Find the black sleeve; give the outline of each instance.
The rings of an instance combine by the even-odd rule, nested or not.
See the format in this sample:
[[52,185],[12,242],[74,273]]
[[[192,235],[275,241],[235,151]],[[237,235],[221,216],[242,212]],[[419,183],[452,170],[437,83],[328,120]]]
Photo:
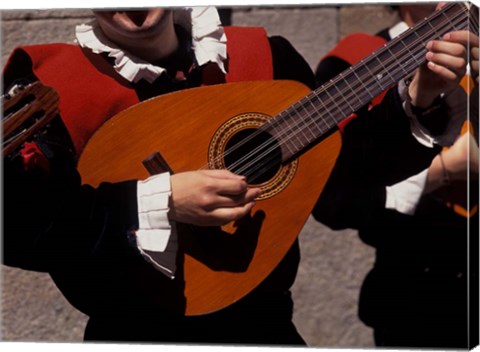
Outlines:
[[[36,136],[34,141],[48,161],[48,169],[30,167],[26,169],[22,158],[18,152],[3,158],[4,168],[4,199],[3,264],[25,269],[50,272],[74,262],[87,261],[103,252],[109,253],[115,250],[119,258],[139,255],[128,234],[138,226],[135,181],[113,184],[103,184],[95,189],[86,185],[82,186],[76,166],[76,158],[70,138],[61,118],[57,117],[47,129]],[[4,86],[8,87],[19,78],[31,81],[36,79],[31,70],[31,62],[22,51],[17,51],[4,69]]]
[[[358,228],[370,220],[374,211],[384,207],[385,201],[385,187],[398,182],[427,168],[439,148],[425,148],[412,136],[408,118],[404,112],[397,88],[395,87],[389,90],[381,103],[370,110],[364,107],[357,112],[358,116],[348,123],[342,136],[342,147],[336,163],[327,183],[312,213],[317,220],[334,229],[353,228]],[[331,72],[321,62],[317,73]],[[317,79],[321,82],[323,76],[317,75]]]
[[311,89],[315,89],[315,84],[313,72],[308,64],[287,39],[279,36],[274,36],[269,38],[273,59],[274,79],[295,80],[304,84]]
[[315,77],[317,86],[320,86],[327,82],[338,74],[346,69],[350,66],[347,62],[337,57],[329,56],[320,62],[316,69],[315,73]]

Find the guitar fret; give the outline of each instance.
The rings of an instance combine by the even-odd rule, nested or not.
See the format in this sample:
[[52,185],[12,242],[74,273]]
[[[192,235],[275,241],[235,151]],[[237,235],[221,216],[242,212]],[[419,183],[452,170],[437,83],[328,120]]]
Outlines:
[[[377,55],[375,58],[377,62],[379,62],[383,69],[386,74],[387,75],[390,77],[391,81],[392,82],[387,82],[387,84],[386,85],[382,85],[383,89],[386,89],[388,86],[394,82],[396,82],[396,79],[393,77],[391,75],[389,71],[385,66],[382,61],[382,59],[381,61]],[[383,74],[381,74],[381,78],[379,79],[383,79],[385,77],[387,77]]]
[[320,115],[318,110],[314,104],[313,103],[311,99],[307,99],[307,102],[311,108],[312,108],[315,113],[311,113],[310,116],[310,118],[316,128],[321,132],[323,132],[323,131],[320,126],[316,122],[314,117]]
[[307,144],[311,143],[316,137],[319,131],[315,132],[315,124],[313,119],[312,117],[316,114],[315,110],[312,114],[307,105],[302,101],[302,109],[305,113],[303,120],[303,123],[306,128],[307,134]]
[[[290,144],[296,149],[295,153],[301,150],[306,146],[303,143],[302,139],[297,132],[296,132],[290,128],[290,133],[287,134],[288,138],[292,139]],[[288,114],[289,118],[294,120],[298,122],[298,119],[295,119],[296,115],[295,110],[297,110],[299,105],[298,102],[297,102],[288,109],[289,110]],[[303,132],[301,128],[297,128],[298,131],[299,129],[302,134],[303,134]],[[304,134],[304,139],[306,139],[306,137]]]
[[366,101],[367,103],[358,104],[358,105],[355,109],[354,111],[356,111],[363,106],[369,102],[374,98],[376,97],[374,96],[372,97],[371,95],[367,93],[363,93],[363,101]]
[[[452,3],[446,6],[412,28],[401,34],[370,55],[336,77],[304,98],[299,104],[294,104],[293,108],[281,116],[285,118],[285,124],[292,122],[298,125],[293,129],[284,126],[281,134],[282,142],[286,142],[287,148],[292,155],[316,139],[352,113],[356,111],[399,80],[412,74],[416,68],[426,61],[426,51],[425,43],[438,35],[442,35],[453,28],[457,28],[461,21],[465,22],[465,14],[462,9],[464,5]],[[443,17],[449,17],[447,22]]]
[[327,103],[331,101],[329,99],[327,102],[328,97],[324,96],[320,97],[318,93],[325,93],[325,89],[320,92],[315,92],[315,96],[316,100],[320,103],[324,111],[329,115],[332,120],[335,120],[335,116],[332,113],[333,107],[330,108]]
[[[329,89],[333,89],[334,87],[334,85],[332,85],[332,86],[325,90],[325,92],[328,96],[330,100],[330,102],[331,100],[339,112],[340,115],[343,110],[337,103],[335,99],[334,100],[329,91]],[[333,82],[331,79],[330,83],[332,84]]]
[[[329,109],[327,109],[323,102],[323,100],[318,96],[318,92],[316,91],[315,91],[310,94],[313,94],[315,98],[321,105],[324,111],[325,112],[329,115],[332,120],[334,121],[336,120]],[[324,117],[323,119],[323,114],[319,114],[319,115],[326,127],[328,132],[328,130],[333,126],[329,126],[326,119]],[[313,103],[313,99],[310,99],[310,102],[315,106]]]
[[453,24],[450,19],[449,16],[448,16],[444,13],[442,13],[442,15],[447,21],[451,26],[451,29],[454,30],[458,30],[456,26],[456,25]]
[[425,50],[422,46],[418,53],[413,53],[409,55],[408,59],[404,60],[403,65],[399,65],[404,73],[400,76],[410,76],[408,75],[412,74],[416,67],[420,66],[426,59],[425,60],[426,48]]
[[[282,119],[282,123],[277,125],[278,128],[279,126],[280,137],[276,137],[280,140],[279,141],[281,144],[286,146],[291,155],[295,155],[298,151],[299,150],[297,146],[291,138],[296,136],[293,132],[290,125],[286,122],[288,121],[288,117],[291,117],[290,111],[291,107],[290,108],[284,111],[279,115]],[[285,128],[282,127],[287,124],[287,130],[290,130],[290,133],[286,132],[285,133]],[[293,147],[295,150],[290,149]]]
[[[426,23],[430,26],[430,28],[434,30],[435,29],[431,23],[429,22]],[[437,36],[440,38],[441,36],[442,35]]]
[[[344,96],[346,95],[341,94],[339,89],[335,86],[331,86],[332,90],[335,89],[336,89],[338,94],[346,104],[349,108],[353,110],[354,109],[350,103],[349,104],[349,100]],[[339,109],[342,111],[345,109]]]
[[[343,81],[353,94],[357,100],[357,103],[354,105],[357,106],[362,105],[362,99],[360,99],[355,91],[352,87],[350,83],[349,82],[348,75],[349,74],[345,75],[342,73],[338,76],[340,77],[344,80]],[[349,104],[348,104],[353,110],[357,110],[354,108]],[[352,77],[354,76],[349,76]]]
[[[305,105],[300,102],[299,103],[302,111],[303,111],[307,114],[302,117],[304,118],[300,118],[300,124],[304,125],[300,129],[305,138],[307,142],[306,145],[314,139],[315,135],[311,130],[307,122],[309,118],[309,114],[307,110],[305,109]],[[309,132],[311,136],[309,137],[306,132]]]
[[[309,144],[317,138],[317,137],[325,132],[315,121],[315,116],[319,116],[319,111],[313,103],[312,99],[306,99],[309,97],[306,97],[300,101],[298,105],[300,105],[303,112],[302,117],[301,124],[304,126],[300,129],[306,140],[305,145]],[[305,131],[309,131],[309,135]]]
[[384,90],[383,86],[382,86],[377,78],[378,78],[377,75],[373,73],[370,69],[367,64],[365,64],[363,59],[359,62],[361,62],[370,74],[371,76],[380,88],[380,91],[382,91]]
[[314,117],[319,114],[318,113],[317,109],[312,105],[309,99],[302,99],[301,103],[303,108],[306,113],[306,124],[312,136],[311,137],[310,141],[313,141],[318,136],[319,132],[323,132],[319,129]]
[[[298,112],[301,108],[301,104],[297,103],[295,103],[293,107],[296,109],[290,113],[291,118],[297,122],[295,125],[297,132],[294,132],[296,137],[300,140],[300,144],[302,144],[302,140],[308,140],[308,138],[304,132],[304,128],[301,126],[297,126],[303,124],[303,119],[298,117],[300,116]],[[303,138],[299,135],[303,135]],[[300,109],[297,107],[300,106]]]
[[[290,155],[295,155],[296,151],[297,152],[296,150],[292,150],[291,148],[291,144],[289,140],[288,139],[282,142],[279,138],[279,142],[280,141],[282,145],[285,145],[290,153]],[[281,134],[283,134],[287,137],[289,137],[289,135],[284,133]],[[283,130],[282,132],[284,132]]]
[[367,88],[363,82],[363,81],[358,75],[355,70],[354,71],[351,65],[349,68],[350,72],[353,72],[357,79],[362,85],[364,87],[364,91],[370,96],[370,99],[373,99],[375,96],[371,94],[370,90]]
[[[403,65],[399,65],[403,72],[404,76],[408,76],[410,73],[405,69]],[[409,47],[402,41],[401,42],[403,45],[411,55],[412,57],[414,56],[411,52]]]

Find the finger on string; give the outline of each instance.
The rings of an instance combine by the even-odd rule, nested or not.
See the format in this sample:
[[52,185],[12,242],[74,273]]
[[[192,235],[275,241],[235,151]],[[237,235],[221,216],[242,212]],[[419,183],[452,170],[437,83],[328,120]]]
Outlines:
[[435,64],[434,62],[428,62],[427,65],[430,70],[442,77],[442,79],[443,79],[447,81],[455,81],[460,75],[457,74],[443,66]]
[[478,47],[479,45],[479,37],[471,32],[466,30],[461,30],[463,31],[457,31],[448,33],[443,36],[442,39],[449,42],[455,42],[463,45],[466,47],[470,46],[471,47]]
[[214,170],[202,170],[204,173],[214,178],[223,179],[245,180],[245,176],[238,175],[226,169],[216,169]]
[[[437,66],[443,67],[447,69],[455,74],[459,76],[463,76],[466,71],[466,59],[457,57],[453,57],[449,55],[445,54],[434,54],[430,52],[426,55],[429,67],[433,64]],[[440,71],[435,71],[438,72]]]
[[222,194],[218,195],[215,200],[215,205],[218,207],[233,207],[242,206],[247,203],[254,201],[261,194],[261,190],[257,188],[258,189],[249,189],[248,191],[241,194],[228,196],[229,195]]
[[230,222],[237,220],[246,215],[250,212],[255,205],[255,202],[251,202],[242,206],[230,208],[220,208],[216,209],[210,213],[210,216],[216,220],[218,225],[224,225]]

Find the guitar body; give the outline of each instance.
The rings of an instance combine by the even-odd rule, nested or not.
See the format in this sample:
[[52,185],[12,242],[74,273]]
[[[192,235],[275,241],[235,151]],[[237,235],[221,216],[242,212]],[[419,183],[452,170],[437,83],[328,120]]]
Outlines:
[[[83,183],[95,186],[104,181],[115,182],[133,179],[145,179],[150,176],[142,164],[143,159],[158,151],[175,173],[190,171],[212,166],[221,153],[231,134],[229,130],[240,131],[258,123],[256,116],[263,118],[276,115],[309,93],[308,88],[294,81],[261,81],[237,83],[191,89],[158,97],[131,107],[111,119],[92,137],[80,158],[79,167]],[[266,190],[266,196],[258,201],[251,214],[238,222],[221,228],[199,228],[178,224],[180,251],[176,278],[166,284],[173,286],[172,292],[182,291],[183,297],[173,307],[186,315],[197,315],[217,311],[237,301],[251,291],[269,275],[282,259],[298,236],[326,182],[336,160],[341,144],[339,132],[335,132],[324,139],[297,160],[284,166],[271,177],[276,181],[263,180],[259,185]],[[154,299],[166,292],[165,285],[156,289],[153,284],[148,295]]]

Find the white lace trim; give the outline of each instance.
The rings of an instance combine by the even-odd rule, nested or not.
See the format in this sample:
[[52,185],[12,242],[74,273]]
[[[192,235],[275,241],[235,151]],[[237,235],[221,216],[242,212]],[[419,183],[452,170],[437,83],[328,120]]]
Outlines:
[[[192,45],[195,55],[197,61],[200,66],[210,62],[217,64],[221,71],[225,73],[224,61],[227,57],[226,46],[226,36],[220,21],[218,13],[215,7],[185,7],[174,11],[174,22],[182,27],[192,35]],[[128,52],[121,49],[107,38],[100,29],[97,22],[95,20],[88,23],[76,26],[76,39],[80,46],[88,48],[97,54],[104,53],[108,53],[108,56],[115,59],[114,68],[118,73],[130,82],[137,82],[142,79],[144,79],[151,83],[163,73],[165,69],[161,67],[153,65],[139,58]]]

